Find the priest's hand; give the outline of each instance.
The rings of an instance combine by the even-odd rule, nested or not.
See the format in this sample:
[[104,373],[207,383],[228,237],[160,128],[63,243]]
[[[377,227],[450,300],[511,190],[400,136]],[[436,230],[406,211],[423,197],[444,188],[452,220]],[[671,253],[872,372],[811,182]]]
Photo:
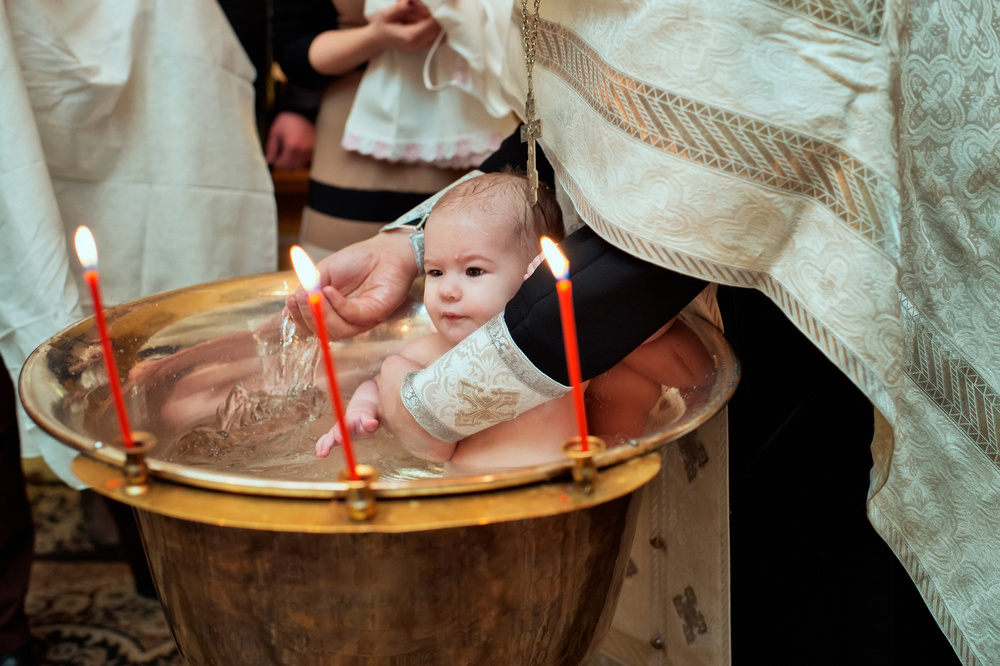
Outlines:
[[[418,275],[416,260],[406,231],[396,230],[377,234],[373,238],[348,246],[317,263],[323,297],[321,301],[324,319],[330,338],[335,340],[350,337],[371,329],[394,311],[406,298],[413,281]],[[300,288],[286,299],[286,312],[299,325],[313,332],[315,326],[312,316],[307,292]]]
[[387,357],[382,365],[379,383],[379,412],[382,423],[403,445],[413,456],[432,461],[448,461],[454,453],[457,444],[441,441],[431,436],[420,426],[403,404],[401,397],[401,387],[403,379],[409,372],[422,369],[421,365],[399,354]]

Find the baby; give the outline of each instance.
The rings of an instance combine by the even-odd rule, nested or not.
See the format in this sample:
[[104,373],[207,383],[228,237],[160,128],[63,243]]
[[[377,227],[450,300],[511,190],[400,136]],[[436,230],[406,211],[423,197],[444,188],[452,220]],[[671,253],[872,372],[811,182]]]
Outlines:
[[[449,190],[434,206],[424,227],[425,269],[424,304],[436,331],[407,343],[399,354],[425,367],[502,311],[524,281],[526,268],[538,254],[542,235],[558,240],[563,236],[561,213],[552,191],[540,187],[538,207],[532,209],[527,203],[527,179],[509,172],[476,177]],[[576,435],[571,394],[566,395],[457,442],[449,464],[464,471],[531,465],[559,458],[562,443]],[[369,437],[379,426],[378,377],[358,386],[344,413],[351,437]],[[316,443],[316,455],[326,458],[333,446],[341,444],[340,428],[336,425]]]

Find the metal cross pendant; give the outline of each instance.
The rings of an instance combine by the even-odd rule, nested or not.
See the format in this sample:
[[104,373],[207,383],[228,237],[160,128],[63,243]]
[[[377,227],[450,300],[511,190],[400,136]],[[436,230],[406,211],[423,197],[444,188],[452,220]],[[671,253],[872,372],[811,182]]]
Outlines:
[[529,204],[534,207],[537,203],[538,175],[536,164],[536,148],[535,141],[542,136],[541,120],[536,118],[533,94],[529,91],[525,107],[525,121],[520,130],[520,136],[521,142],[526,142],[528,150],[527,174],[529,181]]

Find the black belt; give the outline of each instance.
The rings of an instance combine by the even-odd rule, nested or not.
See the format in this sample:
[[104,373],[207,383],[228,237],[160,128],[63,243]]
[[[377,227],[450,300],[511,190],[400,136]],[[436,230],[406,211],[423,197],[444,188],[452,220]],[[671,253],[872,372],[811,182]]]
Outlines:
[[319,213],[343,219],[364,222],[389,223],[393,221],[434,194],[434,193],[416,193],[380,190],[363,190],[337,187],[309,179],[308,206]]

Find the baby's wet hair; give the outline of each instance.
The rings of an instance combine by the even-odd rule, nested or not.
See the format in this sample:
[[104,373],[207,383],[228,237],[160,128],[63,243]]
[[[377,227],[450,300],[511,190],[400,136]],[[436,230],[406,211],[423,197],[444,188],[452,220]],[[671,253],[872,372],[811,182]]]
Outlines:
[[[538,202],[534,207],[528,203],[529,181],[523,171],[518,171],[509,167],[501,172],[485,174],[462,183],[443,195],[433,208],[437,209],[455,206],[471,206],[478,205],[484,210],[500,201],[505,204],[513,204],[509,214],[519,223],[520,241],[527,254],[533,258],[540,250],[540,237],[547,236],[557,243],[564,238],[562,213],[553,188],[549,184],[540,182],[538,189]],[[505,194],[510,196],[497,197]]]

